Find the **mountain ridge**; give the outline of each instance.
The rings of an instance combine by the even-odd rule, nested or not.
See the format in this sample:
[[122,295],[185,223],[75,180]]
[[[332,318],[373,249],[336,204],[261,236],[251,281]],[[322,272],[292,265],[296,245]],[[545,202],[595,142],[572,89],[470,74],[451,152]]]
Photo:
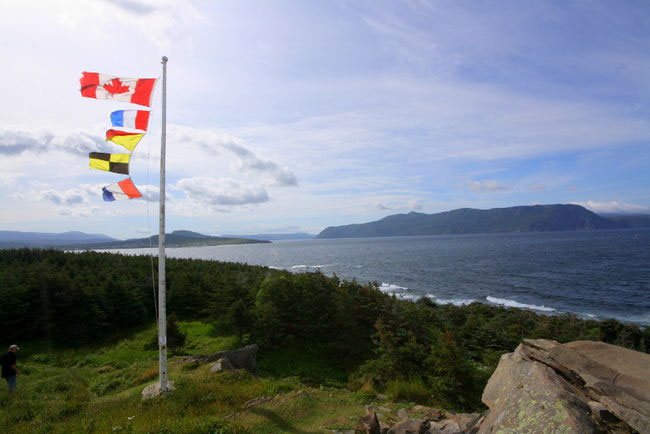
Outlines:
[[[602,217],[579,205],[567,204],[519,206],[483,210],[470,208],[464,208],[432,214],[413,212],[391,215],[372,222],[328,227],[319,233],[316,238],[343,238],[425,235],[491,233],[522,232],[536,232],[611,229],[638,227],[648,227],[650,223],[650,215],[646,225],[634,226],[634,219],[619,218],[615,219]],[[646,222],[642,218],[637,221]]]
[[[149,237],[120,240],[101,234],[86,234],[82,232],[72,231],[60,234],[50,233],[34,233],[15,231],[0,231],[0,248],[14,248],[29,247],[52,248],[72,250],[83,250],[156,247],[158,243],[158,234]],[[271,241],[254,239],[218,237],[206,235],[186,230],[178,230],[165,234],[166,247],[207,246],[233,244],[267,243]]]

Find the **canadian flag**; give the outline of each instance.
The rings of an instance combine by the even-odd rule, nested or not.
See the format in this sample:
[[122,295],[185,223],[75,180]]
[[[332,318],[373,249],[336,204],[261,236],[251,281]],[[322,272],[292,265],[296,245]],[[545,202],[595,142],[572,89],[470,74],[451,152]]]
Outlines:
[[83,72],[80,80],[81,88],[80,90],[83,97],[102,99],[109,99],[123,102],[127,102],[149,107],[151,102],[153,91],[157,80],[152,78],[123,78],[110,76],[105,74],[89,72]]

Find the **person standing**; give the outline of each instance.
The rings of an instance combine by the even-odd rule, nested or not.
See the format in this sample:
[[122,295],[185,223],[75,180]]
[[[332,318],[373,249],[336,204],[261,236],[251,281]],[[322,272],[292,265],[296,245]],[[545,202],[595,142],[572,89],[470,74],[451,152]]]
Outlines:
[[9,389],[9,393],[11,393],[15,390],[16,386],[16,377],[19,373],[19,372],[16,366],[16,353],[20,348],[14,344],[9,347],[7,352],[1,357],[0,361],[2,370],[1,374],[2,378],[5,378],[8,384]]

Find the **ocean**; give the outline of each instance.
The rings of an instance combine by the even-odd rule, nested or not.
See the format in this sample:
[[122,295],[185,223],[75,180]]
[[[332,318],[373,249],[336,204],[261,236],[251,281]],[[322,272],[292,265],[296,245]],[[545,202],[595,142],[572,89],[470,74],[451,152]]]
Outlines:
[[[294,272],[307,272],[319,270],[325,274],[362,282],[377,282],[382,291],[407,299],[427,297],[438,303],[466,304],[477,302],[528,309],[547,314],[571,312],[585,318],[615,318],[623,321],[650,325],[650,229],[592,231],[455,235],[299,240],[276,241],[271,244],[257,244],[203,247],[167,248],[168,257],[216,260],[262,265]],[[119,252],[131,254],[157,254],[157,249],[127,249]]]

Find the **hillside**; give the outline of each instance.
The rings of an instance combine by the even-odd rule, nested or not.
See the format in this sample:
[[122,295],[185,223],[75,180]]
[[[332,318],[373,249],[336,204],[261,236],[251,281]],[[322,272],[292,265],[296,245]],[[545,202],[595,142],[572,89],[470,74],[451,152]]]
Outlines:
[[[268,243],[271,241],[250,239],[244,238],[231,238],[210,236],[186,230],[179,230],[165,234],[165,243],[167,247],[211,246],[233,244],[245,244]],[[128,239],[124,241],[120,241],[78,246],[82,249],[107,249],[130,248],[145,248],[158,245],[158,234],[147,238]]]
[[[16,248],[25,247],[56,248],[70,250],[124,249],[125,248],[139,248],[158,247],[158,234],[147,238],[141,238],[129,239],[122,241],[100,234],[85,234],[81,232],[68,232],[63,234],[31,233],[12,231],[0,231],[0,248]],[[257,239],[220,237],[210,236],[186,230],[179,230],[165,234],[166,247],[210,246],[234,244],[269,243],[270,241]]]
[[395,236],[487,233],[563,231],[578,230],[611,229],[629,227],[628,223],[615,221],[604,218],[578,205],[548,205],[521,206],[483,210],[466,208],[433,214],[428,214],[413,212],[388,216],[380,220],[367,223],[328,227],[318,234],[317,238],[369,237]]
[[101,243],[117,241],[116,239],[102,234],[89,234],[77,231],[73,231],[62,233],[49,233],[33,232],[11,231],[0,231],[0,248],[40,247],[52,247],[72,244]]

